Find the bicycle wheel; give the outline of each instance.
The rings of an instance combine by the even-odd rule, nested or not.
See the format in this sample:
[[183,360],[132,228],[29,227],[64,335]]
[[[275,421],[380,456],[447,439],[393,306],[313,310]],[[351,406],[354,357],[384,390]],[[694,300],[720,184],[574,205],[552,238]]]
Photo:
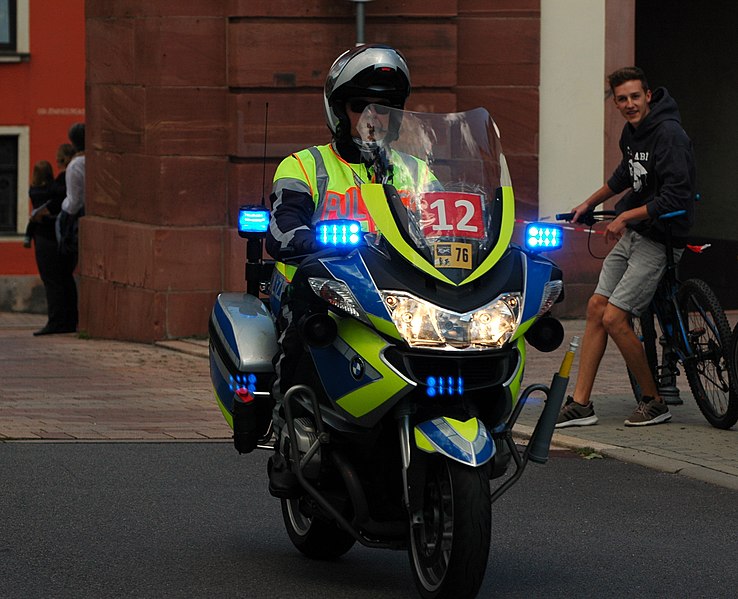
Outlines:
[[732,382],[734,392],[738,393],[738,322],[733,330],[731,338],[731,348],[730,355],[731,359],[729,365],[730,369],[729,371]]
[[[643,344],[647,362],[652,375],[657,382],[658,363],[657,342],[654,320],[654,314],[649,306],[640,317],[632,317],[631,324],[635,334]],[[642,393],[641,388],[632,372],[626,367],[629,380],[637,404],[642,400]]]
[[687,329],[686,333],[691,352],[684,360],[684,367],[690,387],[700,410],[711,425],[717,428],[728,429],[738,421],[738,398],[731,386],[729,370],[731,333],[729,323],[715,295],[706,283],[697,279],[692,279],[683,283],[678,294],[679,305]]

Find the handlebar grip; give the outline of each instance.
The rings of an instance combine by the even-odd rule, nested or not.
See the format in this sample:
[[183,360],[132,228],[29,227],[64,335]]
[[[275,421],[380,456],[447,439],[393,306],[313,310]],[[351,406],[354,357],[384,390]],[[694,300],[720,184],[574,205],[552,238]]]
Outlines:
[[[595,215],[600,214],[590,210],[580,215],[578,222],[581,224],[589,226],[593,226],[596,221]],[[570,212],[566,213],[556,214],[556,219],[571,222],[576,214],[575,212]]]
[[[594,211],[590,210],[581,215],[577,222],[585,225],[592,226],[597,222],[602,220],[606,220],[607,218],[616,216],[616,212],[613,210]],[[556,214],[556,219],[559,220],[570,221],[574,218],[575,212]]]

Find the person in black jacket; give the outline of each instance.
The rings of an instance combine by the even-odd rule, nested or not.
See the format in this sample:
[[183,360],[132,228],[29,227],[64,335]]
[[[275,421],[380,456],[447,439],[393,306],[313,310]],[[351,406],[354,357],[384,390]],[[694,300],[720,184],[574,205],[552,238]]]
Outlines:
[[71,144],[61,144],[57,151],[56,161],[59,172],[51,184],[39,189],[32,187],[29,192],[34,210],[31,216],[36,262],[46,292],[48,319],[44,327],[34,332],[34,336],[74,332],[77,326],[77,300],[76,285],[73,275],[75,265],[73,261],[60,253],[55,230],[55,222],[63,201],[66,196],[65,169],[76,152]]
[[695,162],[691,141],[683,130],[677,105],[665,88],[650,89],[643,71],[635,66],[614,71],[608,78],[616,106],[626,121],[620,140],[622,161],[607,182],[575,209],[574,223],[585,213],[615,195],[630,189],[615,205],[617,217],[607,225],[606,234],[608,240],[617,242],[603,263],[598,284],[588,304],[586,326],[582,342],[578,379],[573,393],[562,408],[556,428],[596,424],[597,420],[590,397],[595,377],[609,337],[613,339],[642,390],[643,399],[630,417],[623,423],[627,426],[641,426],[667,422],[671,415],[658,390],[647,363],[642,345],[635,335],[630,324],[631,316],[638,316],[649,304],[666,267],[665,228],[658,216],[685,209],[685,215],[670,218],[675,262],[680,259],[694,216],[695,186]]

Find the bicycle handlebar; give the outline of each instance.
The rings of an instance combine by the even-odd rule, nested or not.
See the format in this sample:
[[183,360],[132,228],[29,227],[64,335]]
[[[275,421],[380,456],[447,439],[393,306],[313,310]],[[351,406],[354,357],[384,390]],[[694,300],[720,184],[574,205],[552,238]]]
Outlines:
[[[614,210],[604,210],[602,211],[588,211],[583,214],[578,222],[591,227],[595,222],[606,220],[617,215]],[[658,216],[658,220],[668,220],[676,217],[686,215],[686,210],[678,210]],[[569,212],[567,213],[560,213],[555,215],[556,220],[570,222],[573,218],[576,212]]]
[[[595,222],[601,221],[616,216],[616,212],[613,210],[604,210],[602,211],[587,211],[581,216],[578,222],[590,226],[594,225]],[[566,213],[560,213],[555,215],[556,220],[565,221],[569,222],[574,218],[575,212],[570,212]]]

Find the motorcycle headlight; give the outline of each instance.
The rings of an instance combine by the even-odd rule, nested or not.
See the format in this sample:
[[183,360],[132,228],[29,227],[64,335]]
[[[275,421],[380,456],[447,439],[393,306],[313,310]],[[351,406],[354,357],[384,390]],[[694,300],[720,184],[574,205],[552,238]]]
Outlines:
[[404,340],[412,347],[420,347],[446,349],[481,349],[502,347],[513,335],[519,324],[521,297],[520,293],[509,293],[501,295],[490,303],[476,310],[464,313],[459,313],[441,308],[404,292],[382,291],[382,296],[394,323]]
[[315,277],[311,277],[307,280],[315,294],[325,301],[333,306],[354,317],[365,322],[369,322],[365,312],[348,287],[344,283],[335,280]]

